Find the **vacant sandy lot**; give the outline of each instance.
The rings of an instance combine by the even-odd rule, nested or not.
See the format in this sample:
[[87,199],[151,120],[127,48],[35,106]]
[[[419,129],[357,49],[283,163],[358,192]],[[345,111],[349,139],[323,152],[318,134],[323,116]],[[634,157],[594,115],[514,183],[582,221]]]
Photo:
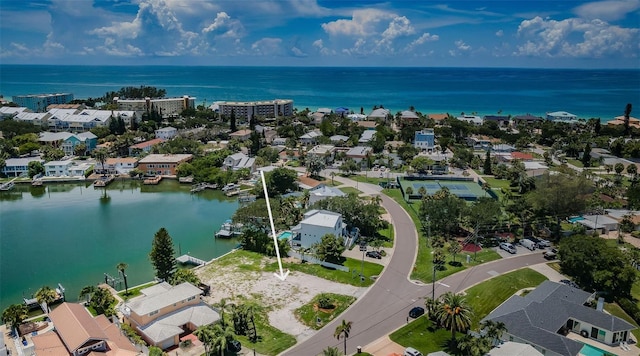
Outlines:
[[318,294],[326,292],[359,297],[368,289],[333,282],[303,273],[292,271],[284,282],[275,277],[274,271],[265,271],[264,266],[276,260],[264,259],[260,267],[261,271],[256,271],[257,267],[253,261],[238,259],[236,263],[221,266],[215,263],[200,268],[195,271],[203,282],[211,286],[211,294],[204,299],[211,304],[217,303],[223,298],[228,298],[230,302],[241,296],[259,301],[263,305],[271,309],[268,315],[270,324],[286,333],[293,335],[299,341],[311,335],[315,331],[297,321],[294,310],[309,302]]

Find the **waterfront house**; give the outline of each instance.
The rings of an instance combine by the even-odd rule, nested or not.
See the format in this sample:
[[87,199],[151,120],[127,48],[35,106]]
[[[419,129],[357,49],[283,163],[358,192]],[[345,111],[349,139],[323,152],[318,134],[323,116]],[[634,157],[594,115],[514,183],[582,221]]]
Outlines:
[[489,122],[495,122],[498,126],[499,127],[508,127],[510,124],[510,118],[509,116],[497,115],[486,115],[482,118],[484,123]]
[[52,115],[48,113],[41,113],[21,112],[13,118],[15,121],[19,121],[28,123],[38,127],[42,127],[44,125],[48,125],[47,121]]
[[244,129],[233,132],[229,135],[231,139],[236,139],[240,141],[245,141],[249,139],[251,135],[252,131],[248,129]]
[[349,114],[349,108],[345,107],[338,107],[337,109],[336,107],[334,111],[337,116],[344,117]]
[[123,304],[120,309],[124,317],[124,322],[133,328],[149,345],[159,347],[164,350],[179,344],[180,335],[195,331],[197,328],[215,323],[220,319],[220,315],[201,299],[203,291],[199,288],[187,282],[175,286],[162,282],[151,287],[145,288],[140,291],[143,295]]
[[401,112],[399,117],[401,124],[413,123],[419,120],[419,117],[417,113],[413,111],[409,110],[406,110]]
[[379,120],[387,120],[391,115],[390,111],[387,109],[381,108],[380,108],[373,110],[367,117],[368,120],[374,120],[372,121]]
[[326,116],[326,114],[319,112],[313,112],[315,113],[310,113],[307,115],[310,120],[311,123],[315,125],[320,125]]
[[291,228],[293,235],[292,243],[303,248],[309,248],[314,244],[320,242],[322,237],[327,234],[333,234],[339,237],[344,237],[346,234],[346,224],[343,222],[341,214],[324,210],[317,210],[313,209],[305,213],[302,221],[297,225]]
[[1,107],[0,108],[0,120],[3,120],[8,118],[12,118],[16,116],[21,113],[26,113],[33,112],[26,107],[17,107],[3,106]]
[[448,118],[448,114],[444,113],[435,113],[433,114],[428,114],[428,118],[434,121],[436,125],[442,125],[444,121],[444,120]]
[[94,165],[84,162],[79,163],[75,161],[71,160],[62,160],[60,161],[51,161],[44,164],[45,172],[45,176],[50,177],[65,177],[84,178]]
[[304,145],[308,145],[315,144],[317,143],[317,139],[322,135],[319,131],[313,130],[314,131],[310,131],[299,137],[299,141]]
[[[612,120],[608,121],[607,124],[609,126],[624,126],[625,122],[625,120],[624,116],[617,116]],[[629,126],[635,128],[639,129],[640,127],[640,119],[638,119],[634,117],[629,117]]]
[[354,114],[356,113],[347,115],[347,118],[351,119],[353,121],[359,121],[366,120],[367,118],[367,116],[363,114]]
[[435,144],[435,137],[434,130],[429,128],[428,128],[415,132],[414,141],[414,147],[419,150],[425,152],[433,151]]
[[110,321],[103,314],[93,317],[82,304],[64,302],[47,315],[54,326],[54,330],[33,336],[34,351],[36,355],[54,355],[58,356],[67,355],[79,356],[84,355],[102,355],[125,356],[142,355],[120,330],[118,326]]
[[150,152],[152,148],[156,145],[163,143],[165,140],[160,138],[156,138],[151,140],[138,143],[133,145],[129,147],[129,156],[137,156],[141,153],[146,153]]
[[107,158],[103,168],[101,162],[97,162],[94,166],[94,172],[98,174],[110,174],[125,175],[129,174],[129,172],[137,167],[138,159],[134,157],[119,157],[115,158]]
[[544,120],[540,117],[535,116],[528,113],[527,114],[515,116],[513,120],[516,125],[525,124],[531,124],[543,121]]
[[154,131],[155,137],[155,138],[159,138],[164,140],[168,140],[173,138],[177,135],[178,131],[176,128],[169,126],[167,127],[161,128]]
[[564,111],[558,111],[554,112],[549,112],[545,115],[547,120],[558,121],[572,121],[577,120],[577,115]]
[[97,136],[89,131],[76,134],[65,132],[42,132],[39,137],[38,141],[51,145],[53,147],[61,149],[68,156],[74,155],[76,146],[83,144],[85,145],[85,150],[84,154],[87,154],[96,148],[97,144]]
[[356,146],[351,148],[345,153],[345,157],[348,159],[350,158],[360,165],[361,169],[365,169],[367,165],[367,158],[371,155],[373,151],[371,147],[367,146]]
[[239,152],[228,156],[224,159],[222,167],[225,170],[229,170],[236,171],[242,169],[248,169],[252,174],[255,170],[255,157],[250,157],[245,154],[241,152]]
[[585,344],[567,336],[571,333],[612,346],[617,346],[621,342],[627,342],[632,331],[635,327],[624,320],[604,312],[600,307],[595,309],[584,304],[593,299],[592,294],[570,286],[550,281],[544,281],[541,285],[523,297],[514,295],[491,312],[484,320],[490,320],[504,323],[507,331],[503,335],[504,340],[526,343],[531,345],[545,355],[579,355]]
[[28,164],[33,161],[44,163],[44,160],[37,156],[32,157],[18,158],[9,158],[5,160],[5,165],[2,169],[3,174],[8,177],[16,177],[28,174]]
[[463,115],[456,118],[458,119],[458,120],[470,123],[471,124],[478,126],[481,126],[483,123],[483,119],[480,117],[476,115]]
[[177,172],[177,167],[182,163],[191,161],[193,156],[190,154],[150,154],[138,161],[138,167],[145,175],[170,176],[176,176]]

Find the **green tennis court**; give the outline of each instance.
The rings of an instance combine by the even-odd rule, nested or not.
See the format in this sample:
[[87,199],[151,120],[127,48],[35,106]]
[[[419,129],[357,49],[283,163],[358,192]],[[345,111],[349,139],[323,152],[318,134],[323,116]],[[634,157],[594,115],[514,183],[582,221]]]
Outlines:
[[464,180],[448,180],[444,179],[434,180],[409,180],[401,179],[400,182],[404,192],[408,187],[412,187],[413,192],[410,197],[419,196],[420,187],[424,187],[427,191],[427,195],[432,195],[444,187],[448,188],[451,193],[466,200],[477,200],[479,197],[490,196],[487,192],[485,192],[479,184],[471,180],[468,181]]

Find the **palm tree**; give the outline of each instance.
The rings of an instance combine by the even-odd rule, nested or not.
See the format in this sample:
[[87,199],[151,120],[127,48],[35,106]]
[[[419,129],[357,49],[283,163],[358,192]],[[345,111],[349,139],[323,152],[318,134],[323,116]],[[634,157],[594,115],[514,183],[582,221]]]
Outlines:
[[486,354],[491,349],[491,345],[488,339],[481,337],[475,337],[469,334],[465,334],[459,341],[457,345],[458,350],[469,356],[481,356]]
[[334,186],[334,178],[336,174],[333,170],[330,174],[331,178],[331,185]]
[[108,152],[104,148],[94,149],[93,154],[94,158],[99,161],[102,169],[103,177],[105,174],[105,162],[108,156]]
[[486,330],[486,335],[490,340],[493,346],[497,345],[500,341],[502,336],[507,330],[505,323],[501,322],[495,322],[492,320],[487,320],[482,323],[482,328]]
[[218,310],[220,314],[221,318],[221,325],[226,326],[225,316],[225,312],[229,309],[231,305],[228,303],[226,298],[222,298],[219,302],[214,304],[214,305]]
[[435,320],[437,311],[440,307],[440,303],[439,299],[435,299],[428,297],[425,298],[426,316],[427,318],[433,321]]
[[208,326],[203,326],[199,327],[195,330],[194,335],[203,343],[205,350],[205,355],[210,355],[211,350],[215,336],[212,329],[210,325],[206,325]]
[[456,331],[465,331],[471,327],[471,318],[472,312],[470,307],[462,294],[455,294],[451,292],[446,292],[441,298],[441,307],[437,312],[437,319],[443,326],[451,330],[453,340],[455,341],[455,335]]
[[15,329],[19,336],[19,331],[18,327],[28,316],[28,308],[23,304],[12,304],[3,311],[2,316],[2,320],[9,325],[10,325],[11,329]]
[[125,262],[121,262],[116,265],[116,268],[122,276],[124,281],[125,287],[125,294],[128,295],[128,289],[127,276],[125,272],[125,271],[128,267],[128,264],[124,263]]
[[410,198],[411,197],[409,196],[413,194],[413,189],[410,185],[409,187],[407,187],[405,191],[406,195],[406,198],[408,202]]
[[327,347],[327,348],[323,350],[322,355],[325,356],[341,356],[343,355],[339,350],[337,347]]
[[352,325],[352,321],[347,321],[343,319],[341,324],[336,327],[334,334],[335,337],[339,340],[341,336],[343,337],[344,345],[344,352],[346,355],[347,351],[346,346],[347,339],[349,336],[351,329]]
[[44,303],[47,313],[50,312],[49,305],[53,302],[58,298],[58,294],[55,290],[48,286],[44,286],[38,290],[35,294],[35,298],[36,298],[39,304],[40,304]]
[[79,294],[78,300],[79,299],[85,299],[86,297],[86,302],[89,303],[93,295],[97,291],[97,287],[92,285],[90,285],[82,288]]

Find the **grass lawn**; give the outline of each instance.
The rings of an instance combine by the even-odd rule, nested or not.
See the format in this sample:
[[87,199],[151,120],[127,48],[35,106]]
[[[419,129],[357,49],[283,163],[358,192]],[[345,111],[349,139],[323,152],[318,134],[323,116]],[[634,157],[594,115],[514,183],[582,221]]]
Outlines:
[[472,319],[472,328],[477,328],[480,320],[489,314],[489,313],[519,290],[524,288],[535,287],[547,279],[545,276],[529,268],[525,268],[495,277],[471,288],[466,291],[466,299],[472,308],[474,312]]
[[[319,330],[334,319],[350,306],[356,299],[355,297],[351,296],[329,293],[324,293],[315,296],[312,301],[295,310],[295,315],[302,323],[315,330]],[[326,297],[330,299],[333,308],[329,309],[320,309],[317,305],[320,297]]]
[[125,300],[141,295],[141,290],[145,288],[147,288],[156,284],[156,282],[150,282],[145,284],[144,284],[130,288],[129,287],[128,294],[127,294],[123,291],[118,292],[118,296],[119,296]]
[[510,181],[508,180],[502,179],[498,179],[494,177],[490,176],[484,176],[483,174],[482,179],[492,188],[503,188],[509,190],[510,188]]
[[346,194],[350,194],[353,193],[358,195],[362,193],[361,191],[355,188],[351,187],[343,187],[339,189]]
[[388,228],[386,228],[378,230],[378,234],[382,236],[385,242],[383,243],[382,247],[385,247],[389,248],[393,247],[394,241],[394,230],[393,226],[390,222]]
[[258,353],[264,355],[276,355],[296,344],[296,339],[291,335],[285,333],[274,327],[269,324],[267,314],[268,310],[264,308],[258,307],[255,313],[255,320],[258,337],[258,342],[253,343],[245,336],[238,335],[236,338],[240,341],[243,346],[253,349]]
[[[361,281],[359,277],[363,265],[361,260],[347,258],[343,265],[349,268],[349,272],[331,269],[320,265],[307,263],[284,263],[282,268],[305,273],[329,280],[341,283],[357,286],[370,286],[375,281],[370,277],[380,275],[383,269],[383,266],[372,262],[364,261],[364,270],[365,280]],[[269,268],[277,269],[277,263],[275,263]]]
[[357,174],[359,175],[354,175],[348,176],[348,178],[355,181],[368,183],[372,184],[377,185],[382,182],[387,182],[394,179],[387,179],[386,177],[382,178],[379,178],[379,174],[375,174],[374,178],[370,175],[366,176],[361,175]]
[[[604,309],[612,315],[616,316],[632,324],[638,328],[638,324],[616,303],[605,303]],[[632,330],[632,334],[634,335],[636,340],[640,340],[640,329],[636,328],[636,329]]]
[[451,338],[451,331],[443,329],[437,329],[432,326],[432,322],[424,316],[422,316],[389,335],[391,340],[405,347],[412,347],[420,351],[423,355],[442,350],[448,351],[448,345]]
[[575,159],[567,159],[567,161],[568,163],[577,167],[582,168],[584,167],[584,163],[583,165],[582,161]]
[[[419,234],[419,241],[418,252],[414,269],[411,275],[411,279],[419,280],[425,283],[431,283],[433,276],[433,267],[431,249],[427,246],[426,237],[423,236],[421,225],[417,212],[414,208],[418,208],[416,203],[409,204],[403,199],[399,189],[385,189],[383,192],[392,198],[397,202],[408,212],[415,224]],[[485,249],[476,255],[477,260],[473,260],[473,256],[470,264],[466,264],[466,253],[461,253],[456,256],[456,261],[463,262],[462,266],[451,266],[448,262],[453,261],[453,257],[447,253],[445,268],[436,272],[436,279],[438,280],[448,276],[472,266],[499,259],[502,257],[496,252],[489,249]]]
[[560,263],[558,262],[550,262],[552,263],[547,263],[547,265],[559,273],[561,273]]

